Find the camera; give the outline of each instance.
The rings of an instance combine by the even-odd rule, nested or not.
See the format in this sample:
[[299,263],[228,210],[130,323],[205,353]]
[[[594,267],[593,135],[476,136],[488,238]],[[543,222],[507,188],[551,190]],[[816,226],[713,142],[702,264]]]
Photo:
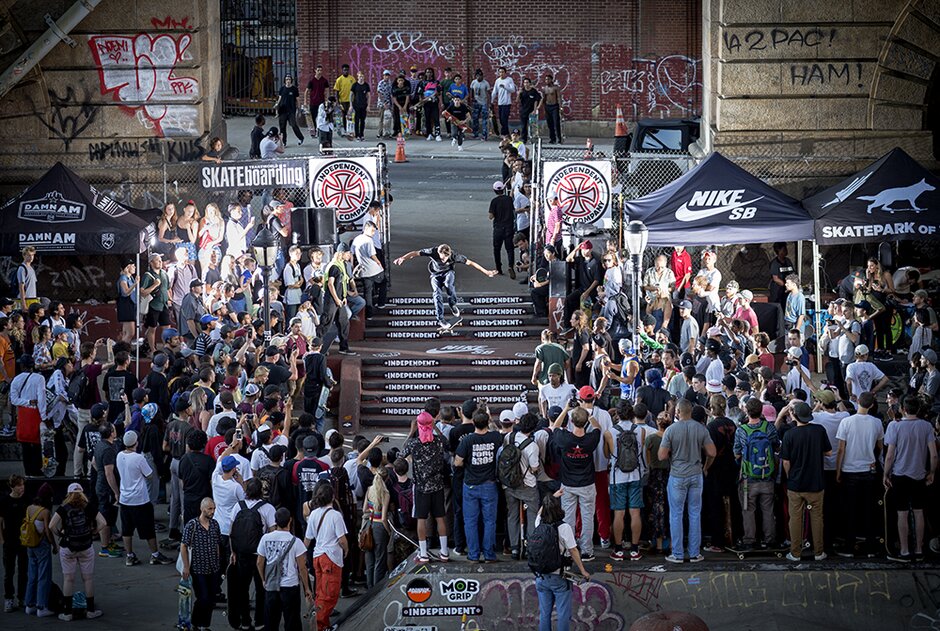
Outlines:
[[797,366],[799,362],[796,360],[787,359],[784,363],[788,366],[793,367]]
[[577,396],[578,395],[573,395],[569,401],[568,405],[570,406],[568,407],[577,407],[579,404],[579,400]]
[[243,430],[240,428],[236,428],[234,436],[235,440],[239,440],[239,441],[243,439]]

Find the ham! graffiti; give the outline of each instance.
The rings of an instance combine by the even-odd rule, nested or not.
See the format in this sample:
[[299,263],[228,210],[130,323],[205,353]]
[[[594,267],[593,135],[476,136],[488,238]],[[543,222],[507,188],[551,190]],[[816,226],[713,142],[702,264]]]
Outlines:
[[99,35],[89,37],[89,45],[99,72],[101,94],[109,94],[127,111],[136,117],[144,127],[158,136],[199,136],[199,115],[196,103],[200,96],[200,84],[196,78],[176,73],[176,66],[182,62],[193,60],[189,50],[192,40],[191,34],[158,34],[141,33],[133,36]]

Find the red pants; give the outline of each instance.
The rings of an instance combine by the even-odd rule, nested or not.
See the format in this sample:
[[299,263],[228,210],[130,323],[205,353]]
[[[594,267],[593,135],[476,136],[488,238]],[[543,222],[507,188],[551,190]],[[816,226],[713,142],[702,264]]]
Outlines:
[[[609,472],[605,470],[602,472],[595,472],[595,488],[596,492],[595,509],[595,514],[597,522],[597,530],[598,536],[602,539],[610,540],[611,536],[611,517],[609,491]],[[579,510],[576,515],[575,537],[580,536],[581,528],[581,516]]]
[[316,593],[315,600],[318,608],[316,619],[318,628],[325,629],[329,627],[329,618],[339,599],[342,575],[342,568],[331,561],[327,554],[323,554],[313,559],[316,584],[315,589]]

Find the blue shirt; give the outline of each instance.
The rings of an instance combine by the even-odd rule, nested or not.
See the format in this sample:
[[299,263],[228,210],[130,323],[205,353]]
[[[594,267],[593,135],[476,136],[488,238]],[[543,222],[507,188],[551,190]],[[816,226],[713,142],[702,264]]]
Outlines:
[[452,98],[456,96],[466,101],[468,94],[468,89],[466,84],[452,84],[448,91],[448,95]]
[[[635,397],[636,391],[642,383],[639,369],[633,383],[620,383],[621,398],[630,400],[632,401]],[[639,365],[635,356],[624,358],[621,368],[621,378],[626,379],[628,375],[627,369],[629,364],[632,363]]]
[[784,314],[784,319],[788,326],[795,324],[801,315],[805,316],[806,312],[805,303],[805,298],[801,292],[794,293],[788,293],[786,299]]

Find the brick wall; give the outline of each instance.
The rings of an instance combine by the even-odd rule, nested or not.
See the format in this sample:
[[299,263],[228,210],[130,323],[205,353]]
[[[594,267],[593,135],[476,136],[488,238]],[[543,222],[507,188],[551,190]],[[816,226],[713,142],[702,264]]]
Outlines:
[[455,2],[420,0],[408,3],[379,2],[347,3],[330,0],[297,0],[297,22],[301,83],[305,84],[317,63],[323,63],[327,77],[335,78],[342,63],[349,63],[353,72],[363,71],[374,90],[384,68],[396,73],[414,64],[421,68],[434,67],[438,76],[448,66],[472,79],[473,70],[481,67],[491,84],[498,67],[505,65],[519,86],[523,76],[537,77],[551,71],[562,88],[566,120],[613,120],[616,104],[621,103],[628,118],[683,116],[700,113],[702,89],[701,62],[701,0],[676,0],[668,3],[638,0],[573,2],[557,0],[500,2]]

